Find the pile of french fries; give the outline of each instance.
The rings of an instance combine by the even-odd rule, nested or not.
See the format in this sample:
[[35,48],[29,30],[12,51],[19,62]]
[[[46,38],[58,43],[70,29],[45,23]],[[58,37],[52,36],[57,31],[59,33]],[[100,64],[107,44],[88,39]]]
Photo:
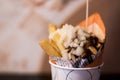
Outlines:
[[[92,33],[96,35],[99,40],[104,43],[105,41],[106,36],[106,32],[104,24],[99,14],[100,13],[95,13],[89,17],[88,20],[88,25],[86,28],[86,20],[82,21],[82,22],[76,26],[79,26],[87,30],[89,32],[87,33]],[[62,52],[65,48],[63,45],[63,44],[58,41],[60,39],[61,35],[59,34],[55,34],[53,38],[48,40],[44,40],[40,41],[39,45],[40,45],[49,56],[52,56],[62,58],[62,57],[61,50]],[[48,29],[49,33],[50,34],[56,31],[57,29],[56,25],[52,24],[49,25],[49,31]],[[102,62],[101,58],[100,60],[99,58],[98,61],[96,61],[97,59],[92,63],[96,65],[97,64],[101,64]],[[95,54],[97,53],[96,50],[95,50],[90,47],[89,47],[94,53]],[[102,55],[102,51],[101,54],[100,59]],[[94,24],[94,26],[90,26],[92,25]]]
[[[48,40],[44,40],[40,41],[39,45],[40,43],[40,45],[49,56],[62,57],[60,49],[61,50],[63,50],[65,48],[61,45],[63,44],[58,43],[58,38],[59,40],[60,36],[61,35],[57,34],[52,38],[54,39]],[[52,24],[49,24],[49,34],[55,31],[56,31],[57,28],[56,25]]]

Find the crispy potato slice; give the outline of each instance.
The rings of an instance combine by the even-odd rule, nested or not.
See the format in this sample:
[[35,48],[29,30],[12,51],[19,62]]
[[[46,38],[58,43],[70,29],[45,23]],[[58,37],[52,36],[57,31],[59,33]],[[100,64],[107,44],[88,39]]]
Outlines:
[[55,48],[46,40],[42,40],[42,42],[41,40],[39,44],[49,56],[62,57],[60,53],[59,52],[58,53],[56,49],[55,51]]
[[52,24],[49,24],[49,30],[48,28],[49,33],[51,33],[55,31],[56,31],[57,28],[56,25]]

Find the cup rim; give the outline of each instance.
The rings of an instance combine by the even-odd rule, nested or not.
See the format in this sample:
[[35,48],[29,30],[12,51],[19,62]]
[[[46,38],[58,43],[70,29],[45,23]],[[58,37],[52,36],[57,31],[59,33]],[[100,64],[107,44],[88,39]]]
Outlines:
[[61,69],[74,70],[85,70],[96,69],[101,67],[105,64],[104,63],[103,61],[102,64],[94,67],[90,67],[82,68],[70,68],[57,65],[51,62],[51,60],[49,60],[49,64],[53,66]]

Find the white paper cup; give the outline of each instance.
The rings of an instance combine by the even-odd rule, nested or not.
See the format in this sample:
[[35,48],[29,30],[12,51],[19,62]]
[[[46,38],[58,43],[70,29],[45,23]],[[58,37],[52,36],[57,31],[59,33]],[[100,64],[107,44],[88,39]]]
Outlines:
[[55,64],[50,61],[49,62],[51,66],[52,80],[99,80],[101,72],[101,67],[103,66],[103,62],[101,65],[95,67],[85,68],[70,68],[59,66]]

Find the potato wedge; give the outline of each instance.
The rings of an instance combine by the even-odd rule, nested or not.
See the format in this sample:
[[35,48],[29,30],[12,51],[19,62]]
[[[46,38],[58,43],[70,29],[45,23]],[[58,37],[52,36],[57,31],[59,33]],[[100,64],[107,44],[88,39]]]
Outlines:
[[49,43],[50,42],[46,40],[42,40],[42,42],[41,40],[39,44],[49,56],[62,57],[60,53],[59,52],[58,53],[56,49],[55,51],[55,48]]

